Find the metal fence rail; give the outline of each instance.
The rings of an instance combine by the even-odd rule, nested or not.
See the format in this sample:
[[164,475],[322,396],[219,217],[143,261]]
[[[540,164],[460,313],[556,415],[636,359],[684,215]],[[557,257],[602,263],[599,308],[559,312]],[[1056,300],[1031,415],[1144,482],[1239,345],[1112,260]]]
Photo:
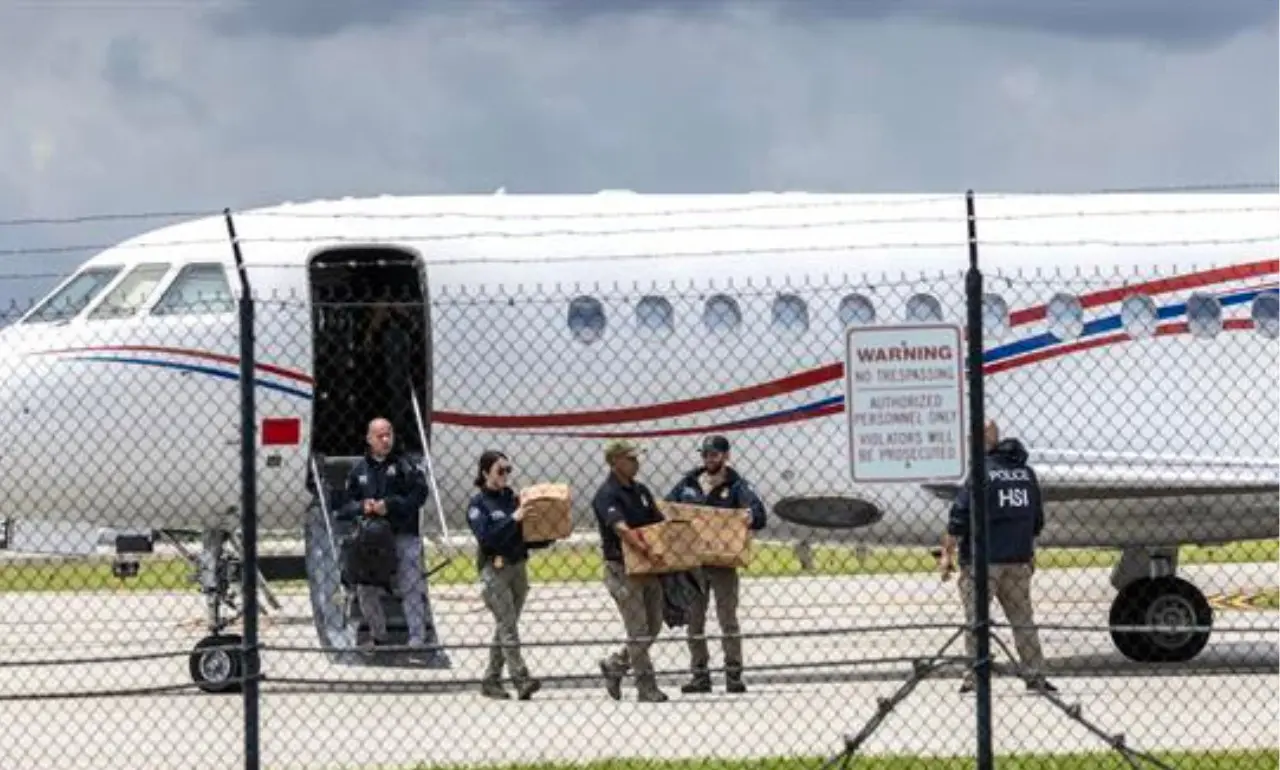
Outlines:
[[[109,251],[39,305],[13,312],[0,329],[0,516],[6,517],[0,574],[0,767],[428,767],[698,759],[761,760],[761,767],[872,767],[887,754],[927,769],[940,757],[975,757],[978,767],[1004,766],[1004,758],[1088,753],[1080,767],[1210,767],[1210,752],[1232,752],[1229,767],[1275,766],[1279,403],[1276,226],[1253,216],[1276,212],[1276,199],[1107,204],[1030,204],[960,197],[803,214],[766,203],[732,228],[722,212],[654,211],[607,232],[590,217],[456,218],[446,225],[373,212],[233,212]],[[622,440],[638,449],[640,499],[761,500],[764,517],[741,567],[690,567],[664,579],[627,577],[605,561],[598,515],[619,499],[598,496],[612,473],[604,449]],[[512,487],[561,482],[572,490],[572,535],[482,569],[475,531],[505,524],[501,512],[476,504],[476,476],[510,465]],[[362,508],[374,418],[385,418],[403,462],[378,490],[399,529],[395,591],[380,597],[347,584],[342,565]],[[848,330],[959,323],[965,359],[928,363],[904,351],[892,378],[854,382]],[[954,457],[995,463],[970,481],[972,506],[952,514],[965,481],[881,483],[862,478]],[[1031,563],[1016,558],[1020,514],[1023,449],[1045,511]],[[656,678],[629,671],[615,700],[606,668],[649,621],[661,620],[648,648]],[[705,438],[725,436],[732,475],[701,482]],[[954,405],[921,383],[950,368],[964,375]],[[522,672],[496,629],[517,609]],[[373,604],[387,615],[386,645],[371,649]],[[949,571],[942,546],[950,526],[960,548]],[[876,385],[875,403],[850,396]]]

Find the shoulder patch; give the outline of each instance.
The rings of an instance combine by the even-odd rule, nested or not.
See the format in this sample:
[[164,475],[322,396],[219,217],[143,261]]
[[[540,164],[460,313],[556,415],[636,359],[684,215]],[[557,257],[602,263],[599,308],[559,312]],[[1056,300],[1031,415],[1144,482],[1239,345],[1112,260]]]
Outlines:
[[469,509],[468,516],[469,520],[476,521],[480,519],[483,515],[483,511],[478,507],[474,506]]

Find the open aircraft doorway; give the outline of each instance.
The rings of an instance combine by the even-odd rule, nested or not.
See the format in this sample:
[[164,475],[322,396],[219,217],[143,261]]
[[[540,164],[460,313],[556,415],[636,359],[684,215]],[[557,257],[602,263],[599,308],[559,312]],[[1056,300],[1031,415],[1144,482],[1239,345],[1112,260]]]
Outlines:
[[[423,457],[430,439],[430,373],[431,343],[425,274],[419,258],[400,248],[360,247],[321,251],[307,265],[312,309],[313,371],[315,394],[310,452],[310,476],[324,479],[308,515],[305,535],[307,572],[315,625],[321,645],[331,650],[334,662],[369,662],[354,649],[370,637],[352,586],[342,585],[342,549],[353,525],[336,520],[335,513],[345,501],[345,482],[352,466],[365,454],[368,423],[379,415],[392,421],[396,449],[417,460]],[[410,636],[401,597],[385,593],[382,599],[390,645],[404,645]],[[428,643],[436,643],[428,600],[424,594]],[[375,663],[397,664],[396,655],[379,654]]]

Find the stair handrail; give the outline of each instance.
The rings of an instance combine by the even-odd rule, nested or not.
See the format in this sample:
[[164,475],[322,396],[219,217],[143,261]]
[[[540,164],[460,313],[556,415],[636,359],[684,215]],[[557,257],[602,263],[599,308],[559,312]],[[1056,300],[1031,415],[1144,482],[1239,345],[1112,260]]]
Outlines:
[[331,553],[335,564],[339,563],[339,558],[329,510],[326,501],[325,488],[327,484],[326,478],[321,475],[313,453],[309,459],[313,476],[315,480],[317,494],[331,549]]
[[[441,529],[443,541],[447,544],[450,538],[448,527],[443,510],[443,505],[439,492],[434,471],[434,463],[432,459],[428,440],[426,436],[424,423],[419,403],[414,389],[410,387],[410,393],[419,435],[423,450],[424,469],[427,475],[431,493],[435,502],[435,506]],[[422,526],[422,509],[419,513],[419,525]]]

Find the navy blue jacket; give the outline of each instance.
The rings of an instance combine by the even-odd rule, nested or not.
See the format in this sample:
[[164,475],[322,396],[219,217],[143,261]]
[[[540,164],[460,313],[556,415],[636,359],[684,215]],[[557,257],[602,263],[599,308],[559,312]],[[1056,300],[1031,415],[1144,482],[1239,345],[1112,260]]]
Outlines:
[[522,522],[516,521],[513,517],[520,505],[519,498],[510,487],[496,491],[485,489],[474,496],[469,503],[468,523],[478,543],[477,566],[481,568],[495,557],[501,556],[506,563],[516,564],[527,560],[529,550],[523,538]]
[[673,488],[666,498],[667,501],[734,509],[749,509],[751,513],[750,529],[758,531],[764,528],[767,522],[765,506],[744,477],[731,467],[725,467],[725,481],[704,494],[699,478],[705,469],[699,467],[686,474]]
[[[1003,439],[987,454],[984,464],[987,476],[986,499],[988,530],[989,564],[1011,564],[1030,563],[1034,558],[1035,540],[1042,530],[1044,521],[1041,492],[1036,474],[1027,464],[1028,452],[1017,439]],[[960,490],[952,506],[947,533],[959,539],[959,558],[961,566],[972,563],[970,528],[970,505],[971,493],[968,484]]]
[[428,496],[427,482],[421,469],[407,457],[395,453],[380,461],[368,455],[357,461],[348,474],[345,490],[345,501],[335,517],[342,520],[357,520],[362,514],[362,504],[365,499],[384,500],[386,505],[386,516],[395,535],[420,535],[419,513]]

